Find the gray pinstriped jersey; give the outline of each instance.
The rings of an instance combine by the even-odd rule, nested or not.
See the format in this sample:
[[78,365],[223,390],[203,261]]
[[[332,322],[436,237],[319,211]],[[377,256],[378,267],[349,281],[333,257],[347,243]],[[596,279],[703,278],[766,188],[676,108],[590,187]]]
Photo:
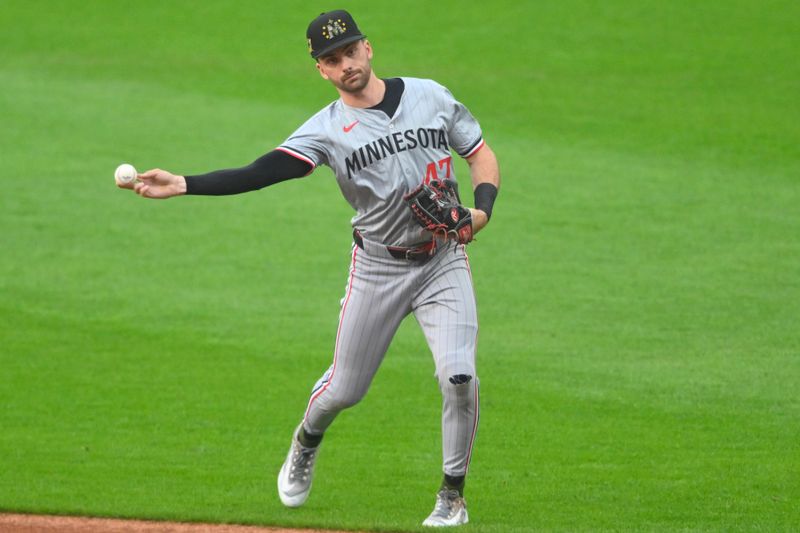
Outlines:
[[351,224],[368,239],[389,245],[411,246],[430,239],[430,235],[416,223],[403,199],[404,195],[424,180],[449,178],[456,179],[449,149],[464,157],[472,156],[483,144],[482,133],[478,123],[466,107],[455,99],[447,89],[434,81],[403,77],[404,89],[398,108],[391,119],[384,111],[349,107],[340,99],[328,105],[308,120],[278,148],[313,165],[328,165],[333,171],[343,195],[356,212]]

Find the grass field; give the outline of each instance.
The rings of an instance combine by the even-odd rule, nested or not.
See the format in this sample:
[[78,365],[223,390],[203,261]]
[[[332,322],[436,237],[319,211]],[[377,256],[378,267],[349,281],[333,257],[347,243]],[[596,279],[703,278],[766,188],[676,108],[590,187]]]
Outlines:
[[[350,2],[346,4],[374,45],[376,73],[435,78],[472,109],[500,160],[504,181],[491,224],[469,248],[480,312],[481,423],[467,490],[472,532],[559,531],[793,531],[800,529],[800,139],[800,4],[787,0],[675,1],[413,2]],[[315,379],[328,367],[348,265],[350,211],[328,170],[256,193],[233,197],[146,201],[113,186],[113,168],[122,161],[189,174],[246,164],[275,146],[336,94],[314,71],[303,41],[307,21],[322,10],[341,7],[317,2],[0,1],[0,173],[0,510],[391,531],[418,531],[440,481],[439,395],[427,346],[413,319],[403,325],[365,402],[340,416],[326,437],[311,498],[301,510],[281,507],[274,480]]]

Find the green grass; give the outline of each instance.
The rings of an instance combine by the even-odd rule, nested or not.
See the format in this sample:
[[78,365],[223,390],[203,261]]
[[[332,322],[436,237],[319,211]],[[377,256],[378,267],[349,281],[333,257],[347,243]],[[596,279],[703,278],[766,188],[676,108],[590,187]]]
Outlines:
[[[464,531],[790,531],[800,529],[800,242],[800,8],[790,1],[674,2],[503,2],[413,2],[398,4],[355,1],[347,5],[374,44],[377,74],[434,77],[472,109],[500,160],[504,181],[492,223],[469,248],[480,312],[481,423],[467,492],[472,522]],[[308,20],[329,4],[247,2],[3,2],[0,8],[0,149],[3,191],[0,201],[0,510],[416,532],[439,481],[439,397],[425,340],[412,320],[403,325],[365,402],[337,418],[322,451],[313,495],[303,509],[285,510],[275,494],[275,477],[314,380],[327,368],[348,266],[350,212],[327,168],[307,178],[244,196],[145,201],[113,187],[112,171],[121,161],[191,173],[245,164],[280,143],[301,122],[335,96],[306,55],[303,34]]]

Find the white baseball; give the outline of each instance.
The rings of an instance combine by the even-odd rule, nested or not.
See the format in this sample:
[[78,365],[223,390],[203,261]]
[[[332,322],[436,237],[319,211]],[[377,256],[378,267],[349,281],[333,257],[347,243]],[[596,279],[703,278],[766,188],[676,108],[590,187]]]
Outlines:
[[121,184],[127,184],[133,182],[137,177],[137,172],[135,168],[130,164],[125,163],[120,165],[116,168],[114,176],[116,181]]

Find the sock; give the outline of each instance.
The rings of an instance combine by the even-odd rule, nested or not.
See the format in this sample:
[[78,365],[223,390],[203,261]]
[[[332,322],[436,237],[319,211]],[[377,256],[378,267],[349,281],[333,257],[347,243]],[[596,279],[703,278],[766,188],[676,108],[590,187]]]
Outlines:
[[324,435],[325,434],[315,435],[311,435],[307,433],[303,426],[298,433],[298,440],[303,447],[308,448],[313,448],[318,447]]
[[463,494],[465,483],[465,476],[452,476],[445,474],[444,477],[441,488],[446,488],[449,490],[457,490],[460,496],[463,496]]

